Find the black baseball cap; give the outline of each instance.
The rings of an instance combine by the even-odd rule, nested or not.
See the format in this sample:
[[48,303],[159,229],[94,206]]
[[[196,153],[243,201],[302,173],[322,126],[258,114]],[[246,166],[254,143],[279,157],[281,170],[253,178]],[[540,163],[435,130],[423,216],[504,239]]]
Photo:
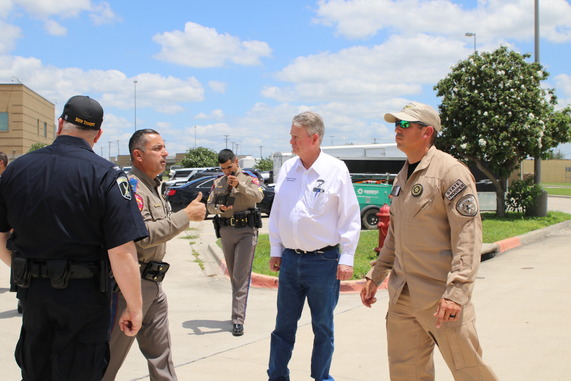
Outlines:
[[95,130],[99,130],[102,124],[104,112],[100,104],[96,101],[88,96],[77,95],[70,98],[65,105],[61,117],[62,119],[73,124]]

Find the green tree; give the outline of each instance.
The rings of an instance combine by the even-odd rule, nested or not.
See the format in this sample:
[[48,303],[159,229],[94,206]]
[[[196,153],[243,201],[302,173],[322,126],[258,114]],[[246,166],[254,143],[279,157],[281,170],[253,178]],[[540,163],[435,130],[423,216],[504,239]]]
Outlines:
[[270,156],[266,157],[268,158],[263,158],[258,161],[254,167],[254,168],[259,170],[262,171],[268,171],[273,169],[273,162]]
[[437,139],[438,147],[463,160],[473,162],[494,184],[497,197],[497,216],[505,216],[505,196],[507,179],[524,158],[539,156],[545,158],[550,150],[559,144],[571,140],[571,108],[555,111],[557,100],[554,90],[543,88],[540,83],[547,79],[549,75],[539,63],[525,62],[531,55],[510,51],[504,46],[493,52],[475,53],[452,68],[447,77],[438,82],[434,89],[442,100],[440,107],[443,129],[442,136]]
[[195,147],[197,148],[188,149],[184,157],[181,161],[181,165],[186,168],[199,167],[215,167],[219,165],[217,157],[218,157],[218,153],[206,147]]
[[29,152],[31,152],[44,147],[48,146],[48,144],[36,142],[37,143],[33,143],[28,151]]

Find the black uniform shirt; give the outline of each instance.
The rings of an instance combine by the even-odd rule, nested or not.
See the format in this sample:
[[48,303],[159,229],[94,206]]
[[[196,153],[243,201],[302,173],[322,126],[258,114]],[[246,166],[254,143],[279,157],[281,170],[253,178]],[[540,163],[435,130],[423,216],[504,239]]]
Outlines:
[[87,142],[79,137],[61,135],[51,145],[29,153],[12,162],[0,178],[0,232],[6,232],[12,227],[15,232],[14,246],[25,258],[57,259],[72,258],[78,261],[100,260],[102,247],[107,250],[134,240],[145,238],[148,234],[127,178],[119,167],[95,154]]

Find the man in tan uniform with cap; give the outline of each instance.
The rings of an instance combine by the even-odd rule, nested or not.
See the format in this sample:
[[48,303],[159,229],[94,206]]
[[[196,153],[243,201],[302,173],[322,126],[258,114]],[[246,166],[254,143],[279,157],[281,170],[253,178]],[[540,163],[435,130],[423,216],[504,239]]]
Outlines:
[[208,201],[208,212],[218,214],[213,221],[217,235],[221,239],[222,247],[232,287],[232,334],[237,337],[244,334],[243,326],[245,318],[253,258],[258,236],[258,230],[261,226],[261,219],[260,212],[255,208],[257,203],[263,199],[264,193],[257,178],[244,173],[238,166],[238,161],[234,153],[227,148],[219,152],[218,161],[225,176],[222,176],[215,180]]
[[[171,352],[171,340],[169,331],[167,298],[162,288],[162,282],[169,267],[169,263],[163,262],[166,252],[167,242],[189,227],[189,221],[200,221],[205,218],[206,207],[199,201],[203,198],[201,193],[185,208],[175,213],[171,212],[170,205],[160,193],[161,185],[160,177],[165,170],[168,153],[164,141],[157,131],[149,129],[135,131],[129,141],[129,149],[133,166],[129,174],[130,183],[149,234],[148,238],[136,242],[137,254],[140,266],[143,307],[143,320],[141,329],[136,337],[140,350],[147,360],[151,381],[172,381],[177,380]],[[111,359],[103,380],[107,381],[114,380],[119,369],[127,355],[135,337],[128,337],[117,329],[117,322],[113,321],[110,343],[110,351]],[[125,303],[123,294],[114,294],[112,312]]]
[[363,305],[370,307],[376,300],[375,296],[377,288],[390,273],[388,290],[390,299],[387,317],[387,335],[391,381],[434,380],[433,350],[436,343],[455,380],[498,380],[492,369],[483,362],[481,350],[475,328],[474,308],[470,300],[481,254],[482,231],[474,178],[466,166],[451,156],[435,148],[434,142],[441,127],[439,115],[430,106],[419,103],[410,103],[399,112],[385,114],[384,120],[395,125],[397,147],[406,154],[407,160],[393,184],[391,207],[391,220],[387,237],[376,261],[367,275],[367,281],[360,293]]

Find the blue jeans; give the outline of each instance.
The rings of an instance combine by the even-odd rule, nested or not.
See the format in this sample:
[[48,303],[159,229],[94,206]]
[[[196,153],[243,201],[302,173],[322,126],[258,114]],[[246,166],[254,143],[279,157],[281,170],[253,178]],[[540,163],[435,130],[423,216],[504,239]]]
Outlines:
[[306,296],[311,313],[314,336],[313,349],[311,361],[311,377],[319,381],[334,380],[329,374],[334,348],[334,334],[333,313],[338,301],[340,283],[336,278],[339,256],[338,247],[321,253],[299,254],[292,250],[285,249],[283,253],[279,276],[279,283],[277,301],[277,313],[275,329],[271,335],[271,345],[268,374],[270,381],[289,381],[289,375],[288,364],[291,358],[297,329],[297,323],[301,316]]

